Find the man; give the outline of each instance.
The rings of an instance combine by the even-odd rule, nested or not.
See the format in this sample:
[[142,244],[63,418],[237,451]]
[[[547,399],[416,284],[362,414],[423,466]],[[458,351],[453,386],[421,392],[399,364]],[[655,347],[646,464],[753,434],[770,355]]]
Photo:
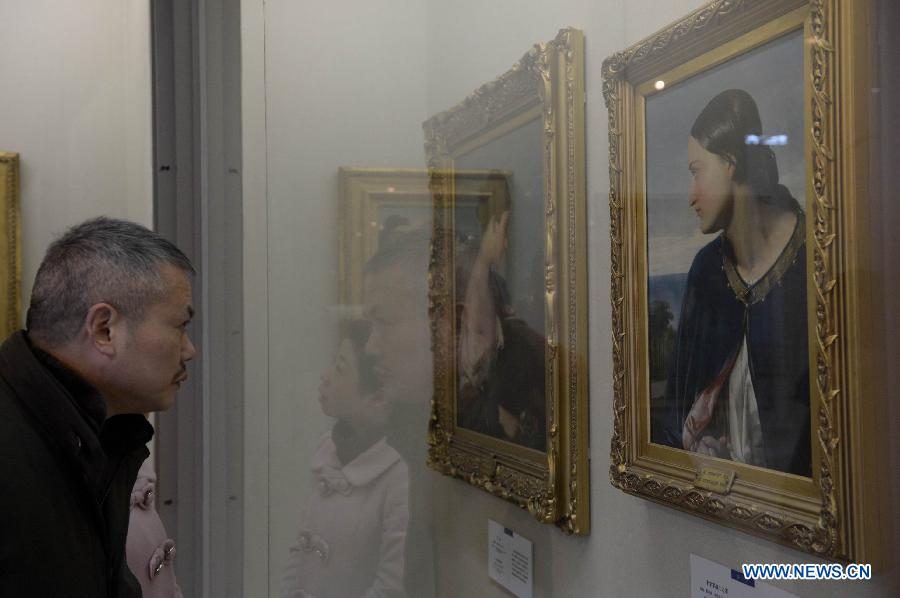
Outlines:
[[372,326],[365,349],[372,360],[381,398],[391,404],[391,417],[388,426],[388,443],[399,452],[409,467],[409,522],[407,531],[403,572],[406,596],[428,598],[436,595],[435,588],[432,517],[431,512],[433,480],[426,467],[428,422],[432,392],[432,368],[431,337],[428,313],[428,289],[429,231],[409,230],[392,230],[379,240],[379,249],[366,265],[364,287],[366,301]]
[[371,330],[365,349],[373,361],[373,367],[382,398],[389,402],[408,407],[418,405],[427,411],[432,392],[432,376],[431,337],[428,313],[427,274],[429,254],[429,240],[424,231],[414,230],[394,231],[384,239],[377,252],[365,265],[364,290]]
[[127,566],[124,553],[131,491],[153,430],[142,414],[169,408],[181,383],[186,379],[186,364],[196,353],[185,329],[192,318],[190,262],[174,245],[139,224],[99,217],[74,227],[50,246],[36,276],[24,331],[15,332],[0,348],[0,596],[33,597],[61,596],[94,598],[140,596],[140,588]]

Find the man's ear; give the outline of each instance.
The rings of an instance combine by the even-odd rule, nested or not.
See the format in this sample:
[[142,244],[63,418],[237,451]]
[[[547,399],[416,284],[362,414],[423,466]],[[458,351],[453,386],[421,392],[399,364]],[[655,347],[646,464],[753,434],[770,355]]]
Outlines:
[[119,332],[118,328],[122,318],[121,314],[111,305],[107,303],[99,303],[90,307],[85,318],[85,330],[92,345],[104,355],[113,356],[116,352],[116,343]]

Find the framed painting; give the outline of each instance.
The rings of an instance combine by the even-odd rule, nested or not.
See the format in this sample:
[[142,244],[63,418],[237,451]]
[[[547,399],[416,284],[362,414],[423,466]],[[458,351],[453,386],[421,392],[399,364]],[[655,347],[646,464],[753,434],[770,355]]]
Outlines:
[[614,410],[610,479],[617,488],[825,557],[871,558],[868,519],[876,508],[861,495],[862,476],[870,453],[864,431],[871,414],[863,399],[866,384],[859,342],[865,328],[861,252],[849,239],[865,217],[865,156],[853,139],[854,128],[867,126],[858,90],[866,87],[864,3],[796,0],[716,0],[634,46],[607,59],[603,65],[604,95],[609,112]]
[[2,337],[4,338],[20,327],[20,288],[21,274],[20,219],[19,154],[0,151],[0,244],[5,248],[5,255],[0,261],[0,279],[3,285],[3,291],[0,295],[0,314],[2,314]]
[[[483,86],[458,105],[429,119],[424,125],[434,207],[430,285],[435,388],[429,438],[429,465],[437,470],[459,478],[528,509],[540,521],[556,524],[571,533],[586,534],[589,530],[586,252],[583,114],[583,35],[575,29],[563,29],[552,42],[535,45],[511,70]],[[503,171],[502,191],[472,213],[457,174],[469,170]]]
[[[360,306],[363,302],[363,274],[365,265],[388,236],[395,232],[414,230],[430,231],[432,227],[432,197],[428,170],[422,169],[340,167],[339,172],[340,196],[340,240],[339,261],[340,295],[343,305]],[[473,234],[479,210],[500,200],[507,192],[508,171],[457,170],[453,173],[459,212],[460,231],[464,234]]]

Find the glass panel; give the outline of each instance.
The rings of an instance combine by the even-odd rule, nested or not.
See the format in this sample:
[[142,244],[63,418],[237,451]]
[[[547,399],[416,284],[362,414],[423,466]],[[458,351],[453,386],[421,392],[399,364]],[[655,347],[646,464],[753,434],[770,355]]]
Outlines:
[[[268,243],[268,596],[492,596],[508,595],[487,577],[487,525],[490,518],[535,542],[534,596],[688,596],[691,553],[740,571],[741,563],[803,563],[817,560],[805,553],[624,494],[608,483],[614,387],[610,296],[609,118],[603,98],[602,61],[692,12],[704,3],[697,0],[257,2],[264,15]],[[569,357],[590,364],[591,536],[576,539],[538,522],[526,511],[426,466],[434,359],[427,277],[432,222],[422,123],[495,79],[537,42],[550,40],[562,26],[582,28],[586,38],[586,125],[590,323],[575,332],[590,339],[590,354]],[[684,296],[691,264],[728,224],[721,217],[745,206],[692,210],[691,127],[710,100],[726,89],[745,89],[759,109],[761,128],[745,147],[772,149],[782,185],[803,209],[811,213],[805,148],[809,45],[800,32],[788,34],[647,97],[645,127],[647,275],[646,287],[652,413],[644,431],[653,449],[687,458],[682,431],[689,411],[667,388],[687,307]],[[757,417],[741,430],[742,448],[732,427],[727,399],[718,403],[719,430],[710,435],[724,458],[764,464],[766,470],[799,473],[784,477],[810,487],[807,322],[798,319],[762,320],[763,329],[752,328],[742,357],[737,343],[728,352],[704,341],[713,373],[741,368],[755,394]],[[504,281],[508,305],[536,336],[550,335],[541,294],[545,211],[540,207],[545,182],[539,150],[546,133],[537,119],[453,158],[455,169],[509,172],[508,242],[493,270]],[[886,576],[861,586],[829,582],[770,582],[795,593],[830,597],[894,595]],[[482,249],[485,217],[477,193],[458,200],[454,233],[476,253]],[[763,437],[763,461],[754,461],[760,435],[753,430],[777,418],[779,427],[772,442]],[[768,333],[768,363],[755,362],[754,332]],[[897,93],[886,93],[891,74],[884,67],[881,109],[889,119]],[[752,287],[770,268],[745,270],[737,261],[737,276]],[[871,351],[895,379],[894,352]],[[779,522],[748,508],[733,515],[757,518],[761,527]],[[797,255],[794,274],[805,280],[808,258]],[[880,139],[887,152],[895,149],[887,122]],[[888,300],[879,322],[897,320]],[[760,384],[788,386],[764,397]],[[693,383],[692,398],[709,386],[709,379]],[[785,494],[786,501],[807,504],[807,496]],[[705,505],[714,508],[716,495],[704,492]],[[788,397],[779,405],[765,405],[772,397]],[[896,45],[884,23],[881,37]],[[733,3],[734,11],[759,3]],[[872,140],[860,131],[860,148]],[[881,181],[883,195],[895,187]]]

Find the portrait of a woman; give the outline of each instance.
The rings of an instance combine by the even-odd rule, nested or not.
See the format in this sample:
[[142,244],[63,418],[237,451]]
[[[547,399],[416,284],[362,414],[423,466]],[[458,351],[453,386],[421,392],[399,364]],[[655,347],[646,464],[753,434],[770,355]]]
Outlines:
[[481,233],[480,238],[463,241],[458,249],[457,274],[457,358],[459,373],[458,408],[458,424],[464,428],[541,451],[546,448],[546,413],[544,356],[545,338],[531,327],[517,312],[505,277],[500,272],[507,255],[511,209],[508,191],[501,202],[486,202],[480,211]]
[[665,393],[667,409],[659,429],[653,429],[653,441],[680,449],[808,477],[811,473],[806,278],[805,213],[785,185],[780,184],[775,152],[767,146],[757,104],[745,90],[730,89],[717,94],[697,116],[687,140],[687,165],[692,181],[688,202],[703,234],[719,233],[695,255],[688,274]]

